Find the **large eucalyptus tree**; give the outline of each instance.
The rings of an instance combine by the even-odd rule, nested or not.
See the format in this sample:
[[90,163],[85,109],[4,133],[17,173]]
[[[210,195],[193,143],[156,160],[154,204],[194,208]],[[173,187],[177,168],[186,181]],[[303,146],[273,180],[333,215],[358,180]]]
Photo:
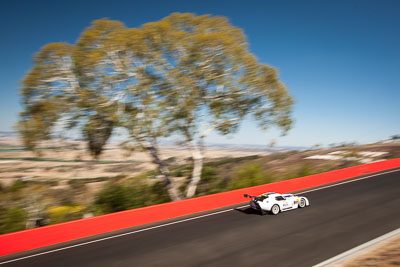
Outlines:
[[129,135],[127,141],[131,141],[142,150],[149,152],[165,181],[172,201],[182,198],[169,178],[169,171],[160,157],[159,139],[175,133],[181,135],[192,153],[193,171],[185,196],[192,197],[201,178],[204,154],[204,138],[213,131],[223,134],[234,133],[239,127],[241,121],[252,116],[263,129],[275,124],[285,132],[290,129],[292,100],[284,85],[279,81],[277,71],[268,65],[262,64],[250,53],[243,32],[229,23],[226,18],[175,13],[157,22],[148,23],[137,29],[127,28],[119,21],[97,20],[83,32],[76,45],[60,43],[47,45],[35,56],[35,65],[23,80],[22,93],[25,107],[18,127],[28,147],[34,148],[37,141],[47,138],[57,121],[67,121],[66,127],[80,126],[92,155],[97,158],[116,126],[128,129]]

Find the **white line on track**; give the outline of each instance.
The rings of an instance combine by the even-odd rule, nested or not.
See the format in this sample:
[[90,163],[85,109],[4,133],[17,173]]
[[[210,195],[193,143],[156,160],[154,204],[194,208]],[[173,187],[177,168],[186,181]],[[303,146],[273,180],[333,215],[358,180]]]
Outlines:
[[[171,225],[189,221],[202,218],[236,210],[234,209],[229,209],[207,214],[194,217],[164,224],[150,227],[130,232],[115,235],[90,241],[85,242],[78,244],[56,249],[43,252],[35,254],[14,259],[2,262],[0,264],[1,265],[34,257],[64,250],[85,245],[115,238],[146,231],[155,229]],[[344,184],[366,179],[369,178],[394,172],[400,171],[400,169],[395,169],[397,170],[393,170],[381,173],[370,175],[363,177],[350,180],[318,188],[300,192],[295,194],[303,194],[324,189]],[[236,208],[241,208],[248,207],[248,205],[237,207]]]

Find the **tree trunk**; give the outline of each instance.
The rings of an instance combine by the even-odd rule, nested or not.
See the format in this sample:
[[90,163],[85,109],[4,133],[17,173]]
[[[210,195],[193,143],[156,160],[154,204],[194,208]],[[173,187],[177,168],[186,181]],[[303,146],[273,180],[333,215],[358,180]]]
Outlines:
[[180,200],[182,199],[177,189],[173,184],[170,178],[170,174],[168,169],[162,161],[159,156],[159,151],[157,147],[153,145],[149,145],[148,144],[147,149],[150,153],[153,159],[153,163],[157,165],[157,168],[163,178],[166,185],[169,196],[173,202],[174,201]]
[[193,166],[192,177],[190,182],[187,187],[186,198],[190,198],[194,196],[196,192],[197,188],[198,185],[201,179],[202,170],[203,166],[203,156],[202,149],[193,141],[190,142],[190,147],[192,155],[193,161]]
[[229,123],[233,123],[239,120],[241,118],[233,118],[212,126],[205,130],[198,138],[198,143],[195,142],[193,134],[191,134],[190,129],[191,123],[188,123],[188,127],[184,128],[184,133],[192,155],[193,162],[193,166],[192,177],[190,182],[187,187],[186,198],[190,198],[194,196],[196,192],[199,183],[201,179],[203,165],[204,153],[204,140],[212,131]]
[[158,168],[165,182],[169,196],[170,197],[172,201],[177,201],[182,199],[177,189],[173,184],[170,178],[170,176],[168,168],[164,166],[165,165],[161,163],[162,164],[158,165]]

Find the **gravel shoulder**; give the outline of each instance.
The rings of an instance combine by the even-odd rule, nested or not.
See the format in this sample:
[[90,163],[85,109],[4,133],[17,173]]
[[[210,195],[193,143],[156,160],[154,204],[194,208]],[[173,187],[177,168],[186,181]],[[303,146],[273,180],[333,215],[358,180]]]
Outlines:
[[356,257],[348,260],[340,264],[334,265],[335,266],[348,267],[371,266],[400,266],[400,236],[397,237],[388,241],[385,241],[373,248],[367,250]]

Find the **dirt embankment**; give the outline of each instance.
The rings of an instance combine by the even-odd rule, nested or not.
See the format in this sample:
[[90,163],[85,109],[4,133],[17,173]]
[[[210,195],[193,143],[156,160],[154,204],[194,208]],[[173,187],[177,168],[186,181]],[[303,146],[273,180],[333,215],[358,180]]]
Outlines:
[[381,245],[380,245],[373,249],[365,252],[356,257],[344,262],[340,264],[334,265],[337,267],[358,267],[362,266],[366,267],[373,266],[380,266],[384,267],[395,266],[400,266],[400,236],[388,242],[385,242]]

